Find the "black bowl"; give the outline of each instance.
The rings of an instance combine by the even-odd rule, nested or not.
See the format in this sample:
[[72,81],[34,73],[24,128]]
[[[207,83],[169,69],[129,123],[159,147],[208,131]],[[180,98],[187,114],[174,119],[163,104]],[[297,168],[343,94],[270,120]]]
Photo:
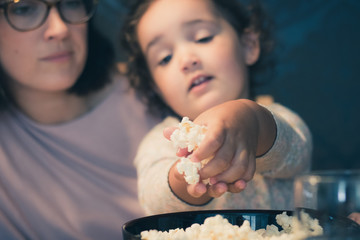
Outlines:
[[[355,222],[347,217],[341,216],[332,215],[326,212],[307,208],[297,208],[295,212],[296,215],[299,216],[299,213],[302,211],[306,213],[311,217],[319,220],[319,223],[322,227],[324,232],[323,236],[319,237],[307,238],[307,240],[316,239],[320,240],[327,239],[339,239],[343,240],[352,239],[360,239],[360,225]],[[352,237],[356,236],[356,238]]]
[[276,215],[286,212],[290,216],[294,215],[292,211],[270,210],[207,210],[203,211],[199,211],[179,212],[148,216],[130,221],[124,224],[122,230],[124,240],[141,240],[140,234],[142,231],[154,229],[160,231],[168,231],[171,229],[181,228],[185,229],[195,223],[203,224],[204,220],[209,217],[217,215],[220,215],[228,220],[230,224],[241,226],[245,220],[248,220],[252,229],[255,230],[262,228],[266,228],[267,225],[273,224],[282,229],[276,222]]

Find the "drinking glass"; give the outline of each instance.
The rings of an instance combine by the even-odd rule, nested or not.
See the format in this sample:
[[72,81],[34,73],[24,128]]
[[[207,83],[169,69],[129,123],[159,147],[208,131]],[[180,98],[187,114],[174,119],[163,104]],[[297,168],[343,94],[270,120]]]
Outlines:
[[360,239],[360,225],[349,219],[347,216],[353,212],[360,212],[360,170],[330,170],[316,171],[296,177],[294,185],[294,197],[295,213],[299,220],[302,221],[300,213],[302,211],[306,212],[313,218],[317,218],[324,231],[324,236],[310,239],[347,239],[351,239],[354,234]]

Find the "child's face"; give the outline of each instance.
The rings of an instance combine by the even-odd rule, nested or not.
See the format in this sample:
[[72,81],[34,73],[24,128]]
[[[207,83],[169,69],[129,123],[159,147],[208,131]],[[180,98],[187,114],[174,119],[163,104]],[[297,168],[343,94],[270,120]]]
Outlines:
[[258,55],[254,56],[259,50],[257,44],[250,44],[243,39],[246,35],[240,39],[232,26],[219,15],[216,15],[214,6],[210,0],[183,0],[179,1],[169,0],[158,0],[153,2],[138,24],[137,32],[140,45],[148,64],[151,73],[158,88],[158,91],[170,107],[181,116],[187,116],[194,120],[201,112],[225,101],[249,97],[249,86],[247,72],[247,65],[253,64],[257,59]]

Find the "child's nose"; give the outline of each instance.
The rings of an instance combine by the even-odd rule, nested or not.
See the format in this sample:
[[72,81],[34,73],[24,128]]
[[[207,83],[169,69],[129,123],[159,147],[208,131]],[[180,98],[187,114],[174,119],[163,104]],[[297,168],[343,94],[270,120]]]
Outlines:
[[192,69],[193,67],[197,66],[198,63],[195,59],[194,61],[190,61],[186,63],[183,67],[183,71],[187,71]]
[[44,36],[46,40],[53,39],[62,39],[66,37],[69,31],[68,26],[63,20],[60,15],[58,11],[54,6],[50,11],[45,24],[47,29],[46,28],[45,36]]
[[198,57],[192,54],[193,55],[189,55],[182,60],[181,69],[183,72],[187,72],[191,71],[195,69],[200,66],[200,61]]

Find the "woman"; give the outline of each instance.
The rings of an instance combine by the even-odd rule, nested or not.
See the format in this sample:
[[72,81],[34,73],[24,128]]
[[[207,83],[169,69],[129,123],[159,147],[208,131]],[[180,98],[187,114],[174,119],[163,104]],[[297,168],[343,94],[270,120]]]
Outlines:
[[136,173],[132,161],[137,144],[145,133],[158,121],[146,115],[143,107],[128,89],[124,80],[114,69],[112,47],[95,31],[91,18],[96,7],[97,0],[61,0],[56,2],[40,0],[0,0],[0,204],[0,239],[121,239],[121,227],[124,222],[142,215],[136,196]]

